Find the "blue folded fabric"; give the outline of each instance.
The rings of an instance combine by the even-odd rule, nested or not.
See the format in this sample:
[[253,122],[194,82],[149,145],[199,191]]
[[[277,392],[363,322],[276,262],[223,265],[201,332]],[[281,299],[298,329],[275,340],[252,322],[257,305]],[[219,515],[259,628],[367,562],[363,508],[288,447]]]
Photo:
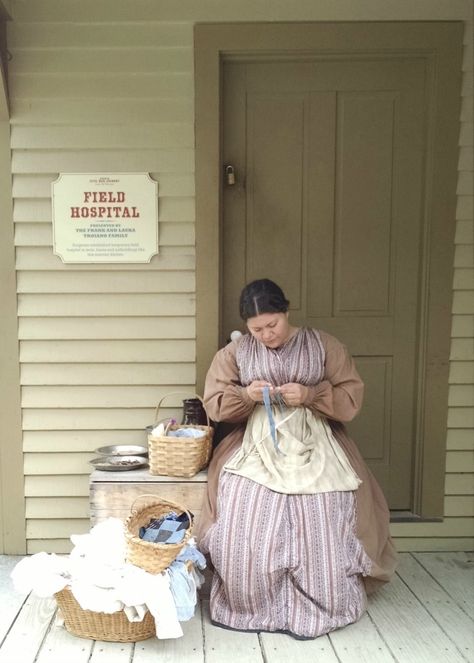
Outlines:
[[175,512],[171,512],[160,519],[154,519],[149,523],[147,527],[141,527],[139,531],[139,536],[142,540],[155,543],[166,543],[173,544],[180,543],[184,538],[187,530],[190,525],[188,514],[184,513],[178,516]]
[[200,569],[206,568],[206,560],[204,556],[195,546],[187,545],[181,551],[175,560],[184,562],[190,560]]
[[187,621],[193,617],[197,600],[196,583],[183,562],[175,560],[168,568],[168,572],[170,577],[170,589],[174,599],[178,621]]

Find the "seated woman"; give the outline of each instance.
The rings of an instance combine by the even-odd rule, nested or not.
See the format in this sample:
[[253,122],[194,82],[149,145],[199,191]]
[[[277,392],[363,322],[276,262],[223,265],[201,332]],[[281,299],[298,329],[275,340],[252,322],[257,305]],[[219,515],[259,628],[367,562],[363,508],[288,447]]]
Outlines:
[[235,427],[218,445],[209,467],[208,491],[197,533],[200,549],[210,555],[214,570],[210,600],[211,618],[216,625],[244,631],[284,632],[301,639],[313,638],[358,620],[366,609],[366,593],[392,577],[397,558],[389,533],[389,513],[384,496],[342,423],[352,420],[361,407],[363,384],[345,347],[331,335],[314,329],[293,327],[289,321],[288,302],[279,286],[266,278],[248,284],[241,293],[240,312],[249,332],[217,352],[207,374],[204,397],[205,408],[213,421],[234,423]]

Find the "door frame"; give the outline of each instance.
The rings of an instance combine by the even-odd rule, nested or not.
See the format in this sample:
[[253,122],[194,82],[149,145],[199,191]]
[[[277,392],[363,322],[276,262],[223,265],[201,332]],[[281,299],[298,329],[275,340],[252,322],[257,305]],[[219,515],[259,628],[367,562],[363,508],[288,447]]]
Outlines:
[[419,351],[416,430],[412,512],[417,518],[438,519],[443,518],[447,425],[448,389],[457,169],[457,148],[459,124],[463,25],[462,21],[406,22],[228,23],[196,24],[194,31],[195,92],[196,276],[196,353],[197,389],[202,392],[206,371],[218,347],[219,323],[222,200],[221,116],[222,62],[226,59],[250,60],[289,56],[331,58],[349,55],[356,57],[418,57],[424,60],[427,72],[427,97],[433,110],[427,119],[425,167],[425,188],[423,192],[423,256],[420,278],[421,286],[418,328]]

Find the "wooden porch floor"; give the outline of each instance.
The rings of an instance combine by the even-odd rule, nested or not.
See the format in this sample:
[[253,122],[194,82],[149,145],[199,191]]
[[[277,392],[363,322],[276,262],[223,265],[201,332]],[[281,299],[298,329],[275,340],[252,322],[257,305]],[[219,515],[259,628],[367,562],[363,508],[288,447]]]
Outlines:
[[214,627],[209,621],[208,602],[204,596],[194,619],[183,624],[184,637],[176,640],[158,640],[154,638],[134,644],[106,643],[78,638],[54,625],[55,601],[16,594],[8,574],[20,558],[0,556],[0,663],[220,663],[230,661],[241,663],[286,663],[299,660],[305,663],[461,663],[474,663],[474,555],[467,553],[438,553],[403,553],[395,580],[370,599],[368,612],[358,623],[312,641],[297,641],[284,635],[238,633]]

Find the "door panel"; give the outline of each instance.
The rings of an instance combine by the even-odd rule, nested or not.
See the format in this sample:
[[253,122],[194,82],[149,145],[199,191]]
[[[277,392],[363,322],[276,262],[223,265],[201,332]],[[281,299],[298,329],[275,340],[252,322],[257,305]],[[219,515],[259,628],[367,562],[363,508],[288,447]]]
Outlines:
[[334,251],[334,307],[333,312],[335,316],[387,315],[391,313],[391,284],[393,280],[393,262],[391,258],[391,236],[392,212],[391,187],[393,179],[393,138],[395,113],[393,93],[378,92],[370,93],[364,91],[359,93],[341,93],[338,97],[337,128],[337,165],[335,187],[337,197],[334,222],[336,231]]
[[335,335],[349,347],[367,387],[363,411],[349,429],[382,486],[392,509],[410,509],[417,344],[417,312],[420,266],[422,172],[425,128],[424,103],[424,64],[416,59],[341,60],[329,61],[227,63],[224,67],[223,128],[223,160],[236,168],[237,184],[223,188],[223,284],[221,341],[225,341],[232,329],[243,328],[236,309],[242,285],[255,278],[269,277],[281,284],[291,303],[291,319],[295,324],[317,327]]

